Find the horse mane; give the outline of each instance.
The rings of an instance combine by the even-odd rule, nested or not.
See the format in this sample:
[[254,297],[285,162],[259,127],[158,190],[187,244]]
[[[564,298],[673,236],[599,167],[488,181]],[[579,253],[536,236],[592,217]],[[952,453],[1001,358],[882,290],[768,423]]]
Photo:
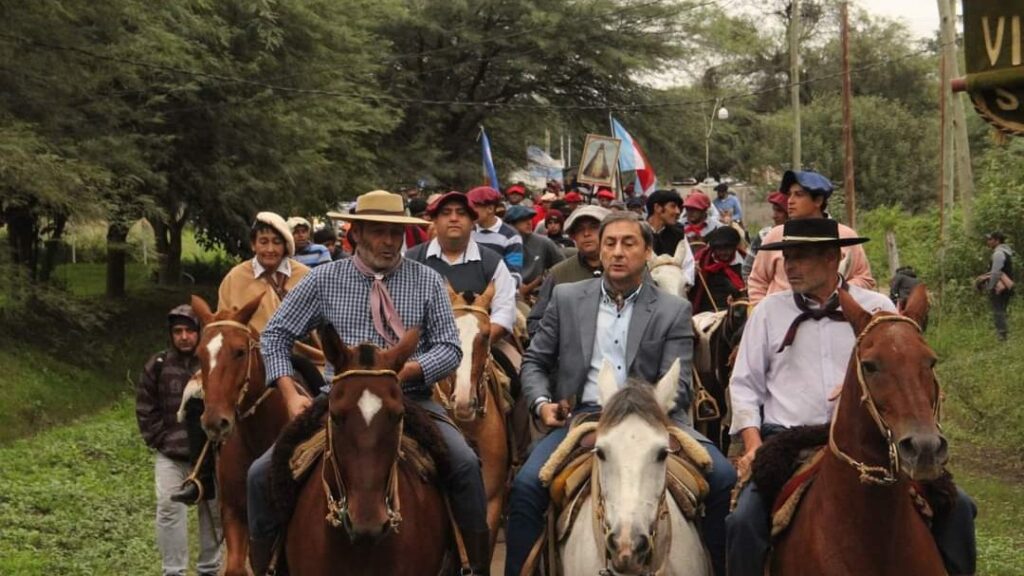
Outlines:
[[[325,395],[315,399],[313,404],[283,429],[273,450],[270,476],[273,499],[281,517],[287,522],[294,511],[298,496],[303,486],[309,479],[309,474],[297,479],[293,477],[290,462],[297,447],[324,428],[330,399]],[[439,477],[446,477],[451,466],[448,452],[442,436],[429,412],[408,398],[404,398],[404,434],[415,440],[434,461]],[[371,354],[374,348],[370,346]]]
[[603,406],[598,426],[599,431],[615,426],[623,421],[627,417],[633,415],[639,416],[647,423],[656,427],[669,427],[671,423],[661,406],[657,402],[651,389],[651,384],[639,379],[629,378],[624,387],[614,394],[607,404]]
[[357,363],[363,368],[375,368],[375,353],[378,348],[372,344],[365,342],[358,345],[357,350]]
[[667,254],[662,254],[653,257],[649,262],[649,268],[653,268],[656,266],[664,264],[675,264],[675,259],[673,255]]

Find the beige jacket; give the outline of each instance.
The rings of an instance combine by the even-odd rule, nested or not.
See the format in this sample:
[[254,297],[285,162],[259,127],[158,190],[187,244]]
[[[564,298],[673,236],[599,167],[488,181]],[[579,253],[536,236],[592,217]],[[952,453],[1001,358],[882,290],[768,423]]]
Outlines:
[[[261,333],[281,302],[276,293],[265,279],[255,277],[252,258],[233,267],[225,277],[220,285],[218,295],[218,310],[241,308],[262,294],[262,299],[259,307],[248,324]],[[309,268],[295,260],[290,259],[291,273],[285,283],[285,288],[289,293],[309,271]]]
[[[751,303],[756,304],[769,294],[790,289],[790,285],[785,273],[782,252],[758,250],[748,280],[748,292]],[[841,248],[844,261],[840,266],[840,271],[850,284],[870,290],[875,289],[876,283],[872,276],[869,262],[861,244]],[[783,226],[779,225],[772,228],[762,240],[762,245],[780,241],[783,237]],[[839,223],[839,234],[842,239],[859,236],[852,228]]]

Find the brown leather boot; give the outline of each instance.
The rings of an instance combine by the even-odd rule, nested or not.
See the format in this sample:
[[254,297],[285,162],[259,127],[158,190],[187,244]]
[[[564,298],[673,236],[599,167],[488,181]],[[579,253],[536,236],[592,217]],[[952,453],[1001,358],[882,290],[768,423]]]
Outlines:
[[490,550],[490,531],[482,531],[484,532],[463,533],[463,539],[470,567],[473,576],[489,576],[490,572],[491,551]]

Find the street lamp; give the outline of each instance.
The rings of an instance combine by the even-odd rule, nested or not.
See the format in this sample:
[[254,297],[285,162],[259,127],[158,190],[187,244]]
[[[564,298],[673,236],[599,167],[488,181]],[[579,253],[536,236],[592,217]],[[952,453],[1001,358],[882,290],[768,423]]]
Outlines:
[[729,119],[729,111],[723,106],[720,98],[715,98],[714,105],[711,114],[707,123],[707,128],[705,140],[705,154],[706,178],[710,178],[710,138],[713,131],[714,123],[716,118],[721,121],[725,121]]

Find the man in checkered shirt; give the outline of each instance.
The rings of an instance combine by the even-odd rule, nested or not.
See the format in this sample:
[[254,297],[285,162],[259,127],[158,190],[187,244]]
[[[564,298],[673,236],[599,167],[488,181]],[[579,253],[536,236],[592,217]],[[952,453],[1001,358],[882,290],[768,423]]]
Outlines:
[[[444,415],[444,410],[432,400],[432,386],[459,366],[462,355],[458,332],[442,278],[430,268],[402,257],[401,250],[406,225],[423,222],[405,215],[401,196],[377,190],[360,196],[354,213],[343,216],[353,222],[352,235],[357,244],[353,258],[321,265],[311,271],[285,298],[261,336],[261,349],[266,367],[268,385],[277,387],[284,397],[291,419],[301,413],[312,402],[298,390],[300,385],[293,379],[289,352],[297,338],[322,324],[331,324],[345,343],[368,342],[384,348],[395,344],[406,328],[419,327],[421,334],[417,350],[398,374],[405,395],[428,410]],[[451,461],[450,472],[442,479],[450,495],[452,513],[463,534],[473,574],[486,574],[489,567],[489,535],[486,519],[486,499],[479,460],[458,429],[447,423],[438,423],[439,430],[447,445]],[[270,501],[269,474],[272,448],[251,466],[248,476],[248,514],[251,540],[251,559],[255,574],[263,575],[281,524]],[[398,320],[391,320],[388,312],[397,313]]]

